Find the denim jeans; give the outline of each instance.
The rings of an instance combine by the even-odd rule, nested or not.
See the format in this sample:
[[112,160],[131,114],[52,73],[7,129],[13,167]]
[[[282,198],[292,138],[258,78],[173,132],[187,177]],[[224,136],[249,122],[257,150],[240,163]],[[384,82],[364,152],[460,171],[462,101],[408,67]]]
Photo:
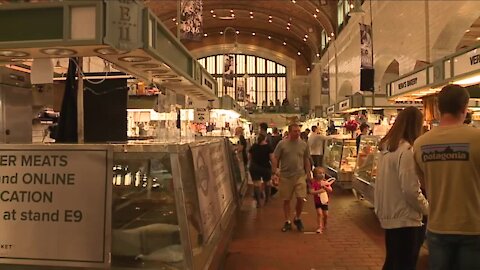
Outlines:
[[462,235],[440,234],[429,232],[427,234],[429,253],[429,270],[467,270],[480,269],[480,235]]

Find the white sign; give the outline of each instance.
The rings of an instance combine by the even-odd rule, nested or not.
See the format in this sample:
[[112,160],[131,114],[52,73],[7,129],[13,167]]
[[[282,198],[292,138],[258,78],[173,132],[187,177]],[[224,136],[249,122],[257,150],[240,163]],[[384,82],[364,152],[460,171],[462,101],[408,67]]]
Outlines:
[[480,49],[474,49],[454,58],[454,76],[458,76],[461,75],[468,73],[472,71],[480,71]]
[[142,16],[143,8],[136,0],[111,0],[109,1],[105,1],[106,5],[105,9],[106,11],[105,35],[104,42],[116,49],[124,51],[128,51],[143,47],[142,46]]
[[345,100],[339,103],[339,110],[342,111],[350,108],[350,99],[346,99],[348,100]]
[[420,71],[409,76],[403,78],[399,80],[392,82],[391,93],[392,96],[397,95],[408,92],[410,91],[427,85],[427,69]]
[[327,107],[327,114],[333,114],[335,110],[335,105],[334,105]]
[[106,147],[84,146],[68,146],[69,150],[58,146],[40,146],[11,145],[0,147],[0,232],[0,263],[87,267],[105,267],[109,264],[111,219],[111,187],[112,175],[111,154]]
[[224,141],[221,141],[191,148],[194,161],[195,175],[201,214],[202,224],[202,229],[205,241],[209,239],[217,224],[219,223],[224,212],[233,200],[232,182],[230,173],[228,160],[225,156],[226,146]]
[[210,121],[210,112],[208,109],[204,108],[195,108],[195,111],[194,122],[199,123],[206,123]]

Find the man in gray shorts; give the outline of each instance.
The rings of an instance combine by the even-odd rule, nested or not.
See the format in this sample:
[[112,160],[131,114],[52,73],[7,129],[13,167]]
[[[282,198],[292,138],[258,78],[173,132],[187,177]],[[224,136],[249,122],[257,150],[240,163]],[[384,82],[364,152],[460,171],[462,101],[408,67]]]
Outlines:
[[[288,139],[280,141],[274,152],[275,157],[272,163],[272,170],[275,174],[273,178],[279,183],[279,193],[284,202],[283,208],[286,221],[282,229],[285,232],[292,229],[290,214],[290,201],[295,193],[296,199],[296,215],[293,222],[299,231],[303,231],[303,224],[300,218],[301,213],[303,209],[304,199],[306,196],[306,181],[311,181],[311,170],[309,149],[306,143],[299,139],[300,135],[300,128],[298,124],[291,124],[288,128],[289,135]],[[277,168],[280,163],[280,169]]]

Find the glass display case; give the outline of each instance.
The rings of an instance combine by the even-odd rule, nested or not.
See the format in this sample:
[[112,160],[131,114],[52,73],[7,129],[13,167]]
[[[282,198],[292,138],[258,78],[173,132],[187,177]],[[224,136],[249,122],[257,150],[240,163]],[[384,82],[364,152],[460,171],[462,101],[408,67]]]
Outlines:
[[327,141],[324,157],[325,158],[324,163],[329,169],[336,173],[340,172],[345,173],[352,173],[355,167],[356,159],[356,141],[352,139],[339,139],[333,138]]
[[[190,143],[163,144],[146,142],[142,143],[111,145],[104,146],[112,151],[113,179],[107,179],[112,188],[111,205],[111,259],[108,269],[117,270],[152,269],[176,270],[185,269],[215,269],[219,268],[233,230],[238,195],[236,191],[231,155],[230,142],[222,137]],[[3,265],[10,270],[65,270],[65,267],[33,265]],[[91,248],[86,246],[77,248],[86,249]],[[89,194],[85,194],[85,199],[89,198]],[[101,269],[91,267],[87,269]]]
[[347,189],[352,188],[353,171],[354,171],[356,160],[356,141],[353,139],[348,139],[332,138],[329,140],[327,140],[324,156],[324,163],[328,170],[329,174],[337,179],[336,184],[342,188]]
[[353,188],[356,192],[356,194],[361,196],[373,204],[373,191],[376,177],[377,173],[378,157],[378,144],[381,138],[377,136],[362,136],[359,149],[355,170],[355,178],[353,184]]

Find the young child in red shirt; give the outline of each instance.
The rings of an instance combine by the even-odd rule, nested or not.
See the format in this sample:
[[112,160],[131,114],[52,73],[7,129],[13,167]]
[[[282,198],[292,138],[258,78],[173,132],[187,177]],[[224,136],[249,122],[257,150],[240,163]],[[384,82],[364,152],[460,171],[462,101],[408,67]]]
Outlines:
[[317,222],[318,228],[315,232],[320,234],[323,233],[323,230],[326,229],[328,216],[328,196],[327,192],[332,192],[333,190],[331,186],[332,182],[328,182],[325,178],[325,169],[322,167],[315,167],[313,171],[313,179],[311,183],[310,192],[314,197],[314,201],[317,214]]

